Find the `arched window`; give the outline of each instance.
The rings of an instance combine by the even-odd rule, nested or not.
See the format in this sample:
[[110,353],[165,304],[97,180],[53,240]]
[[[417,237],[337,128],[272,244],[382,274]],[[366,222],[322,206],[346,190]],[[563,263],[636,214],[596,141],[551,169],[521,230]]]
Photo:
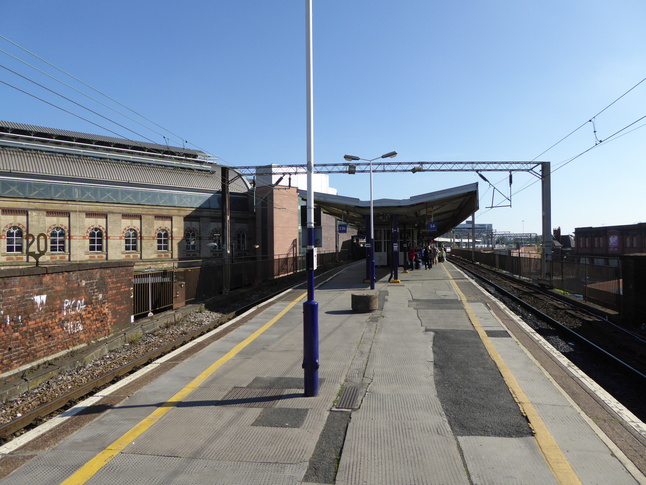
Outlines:
[[125,244],[124,251],[135,252],[138,250],[138,232],[134,229],[127,229],[124,234],[124,242]]
[[192,252],[197,251],[197,235],[195,230],[193,229],[188,229],[185,234],[185,240],[186,244],[185,248],[187,252]]
[[6,253],[23,253],[23,232],[21,228],[17,226],[12,226],[7,230],[6,239]]
[[239,252],[244,252],[247,248],[246,233],[243,231],[239,230],[236,235],[236,250]]
[[165,229],[160,229],[157,234],[157,251],[168,251],[169,249],[169,234],[167,230]]
[[56,227],[51,230],[50,235],[50,252],[57,253],[64,253],[66,245],[65,238],[65,230],[60,227]]
[[97,227],[93,227],[89,232],[89,252],[103,252],[103,230]]

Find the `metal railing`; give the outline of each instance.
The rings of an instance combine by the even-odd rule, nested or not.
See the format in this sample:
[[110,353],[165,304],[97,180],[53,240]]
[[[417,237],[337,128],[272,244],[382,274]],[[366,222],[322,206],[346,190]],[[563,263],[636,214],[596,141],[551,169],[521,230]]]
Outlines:
[[135,318],[150,315],[157,311],[173,308],[173,295],[175,271],[154,271],[135,274],[133,283],[133,314]]
[[[187,302],[195,302],[204,301],[228,291],[251,286],[284,276],[306,271],[305,255],[261,260],[241,258],[228,263],[215,263],[199,260],[179,262],[178,267],[163,271],[150,271],[134,274],[133,313],[135,318],[142,318],[163,311],[182,306]],[[318,267],[324,268],[338,262],[349,260],[349,251],[342,254],[332,252],[318,254]]]
[[[554,288],[579,297],[585,301],[599,305],[612,310],[619,310],[621,306],[622,289],[621,284],[621,266],[597,265],[565,261],[548,261],[549,284]],[[542,276],[541,259],[534,257],[514,256],[490,252],[475,251],[475,262],[488,266],[519,277],[535,281],[540,280],[544,282]],[[471,250],[459,249],[452,249],[452,254],[471,260],[472,256]]]

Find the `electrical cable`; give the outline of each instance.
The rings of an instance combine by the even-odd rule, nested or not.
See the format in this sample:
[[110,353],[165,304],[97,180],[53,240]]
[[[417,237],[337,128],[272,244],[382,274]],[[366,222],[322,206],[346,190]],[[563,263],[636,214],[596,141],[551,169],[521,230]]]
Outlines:
[[646,81],[646,78],[644,78],[624,93],[609,104],[595,115],[590,118],[558,141],[542,152],[530,161],[534,161],[568,138],[573,134],[585,126],[616,103],[636,88],[641,84]]
[[52,103],[19,88],[11,84],[4,81],[0,80],[0,84],[1,83],[14,89],[49,105],[78,118],[100,128],[109,132],[115,135],[120,138],[124,138],[122,135],[98,124],[72,112]]
[[[83,96],[101,105],[117,114],[126,118],[133,122],[166,139],[166,136],[159,132],[154,130],[131,117],[115,109],[95,98],[87,94],[67,83],[21,59],[9,53],[2,49],[0,49],[1,52],[14,59],[63,85]],[[156,142],[129,129],[128,130],[156,144]],[[119,124],[112,120],[108,120],[114,123]],[[106,119],[109,119],[101,115],[98,115]],[[184,140],[180,141],[184,143]]]
[[[64,99],[112,123],[113,123],[122,128],[155,144],[154,140],[153,140],[139,133],[134,131],[119,123],[106,117],[95,111],[61,94],[56,92],[37,82],[28,78],[17,72],[1,64],[0,67],[27,81],[32,83],[47,91]],[[127,137],[123,137],[127,139]]]
[[[646,114],[631,123],[622,128],[598,143],[596,143],[590,147],[576,155],[564,161],[560,162],[550,173],[551,174],[559,170],[573,161],[579,158],[593,149],[606,144],[610,141],[614,141],[613,138],[629,128],[634,125],[645,119],[646,119]],[[540,180],[535,180],[528,184],[514,193],[514,195],[525,190],[539,181]],[[641,127],[635,128],[635,130],[631,130],[631,132],[634,131],[639,128],[646,126],[646,125],[642,125]]]
[[192,143],[188,142],[185,138],[178,135],[134,110],[122,104],[115,99],[100,91],[74,76],[59,68],[53,64],[28,50],[4,36],[0,34],[0,38],[1,38],[27,53],[48,65],[71,78],[95,92],[103,96],[118,105],[154,125],[171,134],[181,140],[212,156],[207,151]]
[[[600,144],[607,141],[645,118],[643,117],[628,125],[612,135],[602,140],[598,139],[596,134],[595,119],[597,117],[607,110],[639,86],[646,81],[646,77],[645,77],[605,107],[595,115],[583,123],[531,160],[533,162],[571,136],[589,123],[593,123],[593,128],[596,142],[594,146],[569,159],[550,172],[553,173],[581,156]],[[515,195],[523,191],[536,183],[537,181],[528,182],[528,183],[512,194]],[[481,214],[483,215],[494,208],[490,208]],[[624,134],[623,136],[633,131],[632,129],[630,132]],[[497,184],[502,182],[502,180],[496,183]],[[642,127],[638,127],[634,130],[641,128]]]
[[[559,170],[580,157],[601,145],[606,145],[611,142],[641,128],[646,127],[646,124],[640,126],[620,135],[623,132],[646,118],[646,115],[644,115],[614,133],[598,143],[596,143],[585,150],[559,163],[556,168],[550,171],[550,175]],[[514,192],[513,195],[517,195],[535,184],[540,180],[533,180]],[[493,209],[493,207],[485,210],[480,214],[480,216],[484,215]]]

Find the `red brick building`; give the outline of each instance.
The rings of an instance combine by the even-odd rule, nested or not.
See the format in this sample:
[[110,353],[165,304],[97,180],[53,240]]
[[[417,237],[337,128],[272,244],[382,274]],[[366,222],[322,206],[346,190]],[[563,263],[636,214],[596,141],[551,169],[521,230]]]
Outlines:
[[575,254],[579,260],[586,258],[617,257],[622,255],[637,254],[642,254],[646,253],[646,223],[637,223],[639,224],[596,227],[575,228],[575,239],[576,243]]

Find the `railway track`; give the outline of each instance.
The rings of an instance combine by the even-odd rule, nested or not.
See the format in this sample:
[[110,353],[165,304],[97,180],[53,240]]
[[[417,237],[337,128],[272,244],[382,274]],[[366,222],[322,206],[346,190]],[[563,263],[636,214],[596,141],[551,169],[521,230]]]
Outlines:
[[[624,332],[598,317],[547,295],[538,288],[494,274],[468,262],[451,258],[453,262],[483,281],[483,285],[491,292],[515,302],[526,321],[576,364],[595,379],[614,396],[643,421],[646,417],[646,404],[635,392],[626,392],[627,388],[642,389],[646,381],[644,374],[644,340],[637,337],[629,339]],[[44,390],[31,391],[12,403],[6,403],[0,416],[0,444],[4,443],[71,407],[79,401],[164,355],[229,321],[235,317],[271,298],[293,285],[292,281],[283,286],[264,293],[261,297],[253,296],[238,300],[237,308],[224,313],[198,312],[198,316],[204,316],[203,322],[191,322],[184,328],[173,327],[175,337],[161,341],[154,336],[122,349],[124,356],[119,357],[116,352],[108,356],[111,365],[104,365],[109,370],[102,370],[103,363],[99,362],[96,370],[78,369],[73,377],[62,376],[63,384],[54,389],[46,383]],[[634,351],[635,345],[641,348],[641,358],[632,363],[625,357],[640,354]],[[608,364],[600,364],[598,355],[613,362],[611,372]],[[562,336],[557,340],[551,332],[556,327]],[[595,343],[595,336],[605,342],[605,348]],[[606,350],[610,341],[615,350]],[[598,350],[582,352],[583,347]],[[123,364],[113,364],[121,360]]]
[[170,331],[171,338],[157,333],[144,336],[141,341],[130,344],[114,351],[102,359],[98,359],[86,366],[81,366],[73,371],[53,378],[37,388],[5,403],[0,414],[0,445],[5,443],[72,407],[81,400],[93,394],[164,355],[211,331],[253,308],[259,306],[303,280],[304,276],[300,278],[286,278],[284,283],[263,289],[259,289],[246,295],[231,293],[226,300],[225,313],[204,311],[196,311],[183,321],[160,332]]
[[572,301],[538,285],[509,276],[460,258],[452,257],[451,262],[470,274],[489,292],[502,299],[536,331],[549,341],[552,345],[642,420],[646,420],[646,407],[643,397],[643,390],[646,386],[646,339],[634,332],[623,328],[607,320],[602,314],[583,308]]

